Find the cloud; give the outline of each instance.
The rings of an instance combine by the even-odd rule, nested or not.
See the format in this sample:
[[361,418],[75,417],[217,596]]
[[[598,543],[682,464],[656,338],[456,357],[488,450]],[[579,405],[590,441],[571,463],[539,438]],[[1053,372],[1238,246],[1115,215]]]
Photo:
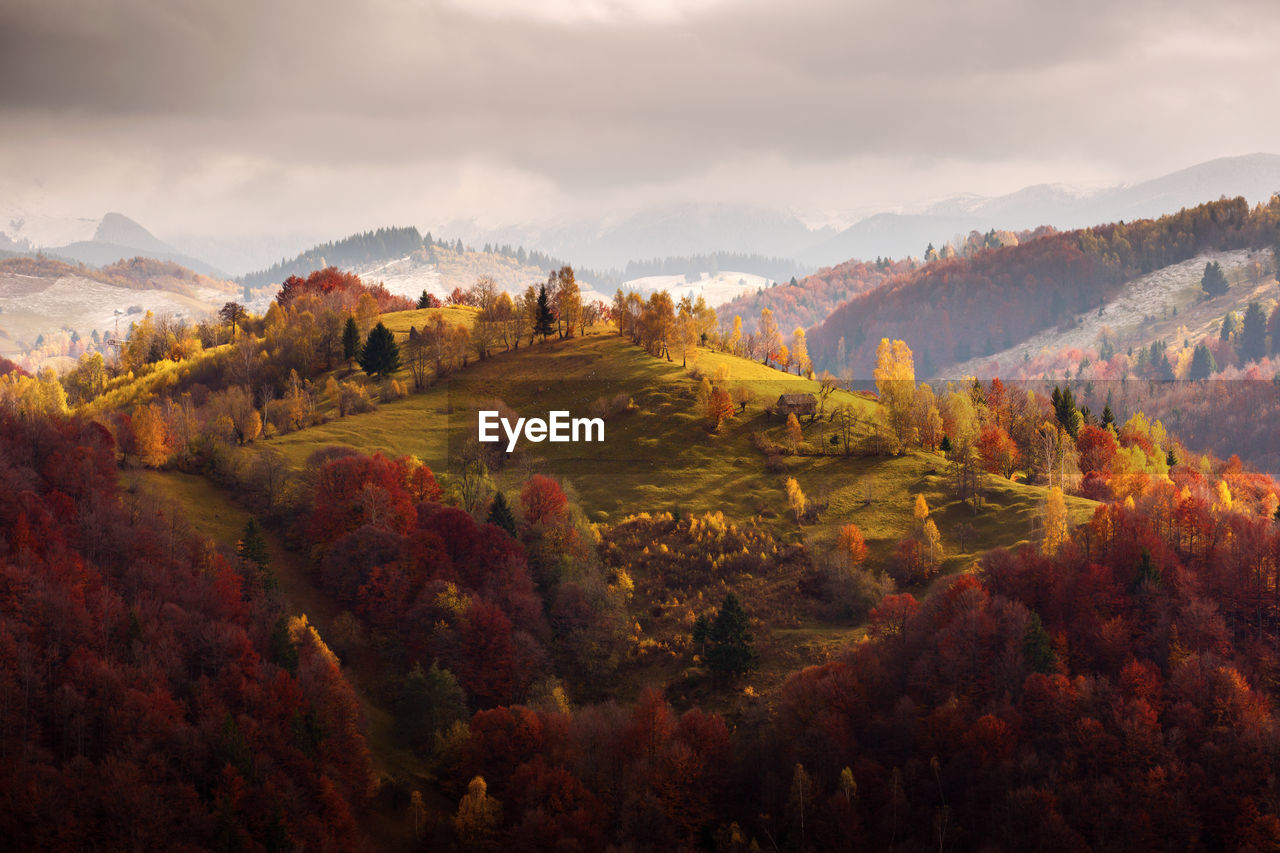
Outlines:
[[[259,210],[313,220],[377,219],[417,210],[418,222],[463,217],[534,217],[685,192],[816,209],[855,208],[875,195],[994,191],[1032,174],[1042,181],[1140,177],[1228,153],[1274,148],[1280,116],[1263,103],[1280,85],[1272,48],[1280,39],[1280,17],[1270,4],[1246,0],[1212,5],[1184,2],[1033,4],[1011,0],[956,2],[700,0],[556,0],[532,4],[506,0],[281,0],[274,2],[179,0],[7,0],[0,8],[0,119],[9,130],[0,141],[0,164],[10,185],[38,179],[73,205],[129,194],[165,217],[228,229],[259,220]],[[325,200],[360,208],[359,215],[336,215]]]

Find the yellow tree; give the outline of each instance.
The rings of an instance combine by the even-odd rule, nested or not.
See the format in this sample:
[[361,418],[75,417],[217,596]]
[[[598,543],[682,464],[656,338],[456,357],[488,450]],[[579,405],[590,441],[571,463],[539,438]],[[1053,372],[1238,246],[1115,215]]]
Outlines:
[[851,568],[859,568],[866,558],[867,548],[864,537],[860,529],[854,524],[850,523],[843,526],[838,535],[836,551],[837,558]]
[[801,426],[794,412],[790,412],[788,416],[786,424],[786,434],[789,445],[793,454],[797,452],[803,439],[803,435]]
[[734,416],[734,403],[728,392],[721,387],[717,387],[712,390],[709,400],[708,411],[708,420],[713,429],[717,430],[722,423]]
[[914,392],[912,416],[915,430],[921,445],[933,450],[940,440],[942,435],[943,421],[939,412],[934,391],[928,383],[921,383]]
[[772,311],[765,307],[761,313],[758,335],[763,352],[762,360],[766,364],[775,358],[781,346],[781,338],[778,324]]
[[576,281],[573,269],[569,266],[563,266],[556,275],[557,283],[553,297],[557,310],[557,325],[562,326],[559,332],[561,338],[570,338],[574,336],[575,328],[578,324],[583,310],[580,288]]
[[793,333],[793,342],[791,350],[792,363],[796,365],[798,374],[812,374],[812,364],[807,349],[807,340],[805,330],[798,326]]
[[917,495],[914,505],[913,514],[916,525],[922,525],[928,517],[930,513],[926,500],[922,494]]
[[733,319],[732,331],[728,340],[728,351],[736,355],[739,354],[741,348],[743,335],[743,327],[741,315],[735,315]]
[[460,842],[466,849],[483,849],[488,846],[497,830],[501,818],[502,810],[501,802],[487,794],[487,784],[482,776],[475,776],[469,784],[468,791],[462,798],[453,821],[455,831]]
[[699,386],[696,401],[698,409],[707,414],[708,420],[712,420],[711,413],[711,402],[713,391],[713,387],[709,378],[704,376]]
[[803,519],[808,503],[804,494],[795,478],[788,478],[785,485],[789,505],[795,515],[798,522]]
[[1042,552],[1048,556],[1053,556],[1068,539],[1068,517],[1063,492],[1060,487],[1054,486],[1049,490],[1044,507],[1042,520],[1043,526]]
[[916,440],[915,421],[913,417],[915,382],[913,354],[904,341],[883,338],[877,349],[877,362],[873,372],[881,404],[881,416],[890,435],[898,443],[898,452]]
[[682,358],[682,367],[686,366],[691,352],[696,359],[696,348],[699,337],[696,318],[693,314],[682,310],[676,320],[672,342],[673,346]]
[[148,467],[158,468],[167,461],[171,453],[166,422],[156,404],[148,404],[139,407],[134,412],[132,422],[138,455],[141,462]]

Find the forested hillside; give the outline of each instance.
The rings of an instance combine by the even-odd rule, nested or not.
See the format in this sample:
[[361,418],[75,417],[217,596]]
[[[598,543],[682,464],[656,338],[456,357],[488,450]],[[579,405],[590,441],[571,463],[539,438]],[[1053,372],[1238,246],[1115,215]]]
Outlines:
[[911,260],[895,261],[880,259],[873,262],[853,260],[821,270],[794,283],[779,280],[775,286],[740,296],[720,307],[721,313],[728,318],[736,314],[746,317],[758,317],[764,308],[771,309],[782,329],[810,328],[820,323],[846,301],[875,289],[893,277],[914,270],[917,264]]
[[[918,382],[912,349],[901,339],[877,343],[874,394],[811,375],[803,328],[785,341],[768,309],[750,336],[701,301],[622,292],[611,307],[586,305],[571,269],[514,299],[483,279],[447,307],[418,308],[355,275],[330,268],[288,278],[263,316],[227,310],[219,338],[204,346],[196,330],[145,321],[132,328],[117,365],[87,356],[71,373],[0,376],[0,521],[0,696],[0,740],[14,784],[0,786],[0,825],[23,846],[80,849],[97,837],[117,846],[380,849],[792,849],[1263,848],[1280,841],[1280,820],[1269,797],[1276,719],[1280,484],[1237,460],[1205,452],[1123,394],[1092,410],[1068,386]],[[556,407],[601,418],[610,440],[594,444],[529,443],[505,452],[475,440],[476,409],[528,415]],[[182,518],[250,517],[211,542],[189,534]],[[53,823],[56,803],[74,793],[84,805],[72,823]],[[130,795],[122,810],[80,790],[95,786]],[[293,549],[275,569],[263,533]],[[147,489],[120,495],[115,469]]]
[[815,364],[836,371],[850,370],[857,376],[868,376],[880,337],[903,338],[914,349],[923,375],[931,375],[951,364],[1007,348],[1042,329],[1073,322],[1078,314],[1096,310],[1114,296],[1127,279],[1192,257],[1203,251],[1275,246],[1280,218],[1280,199],[1251,210],[1243,198],[1207,203],[1169,216],[1047,235],[1011,246],[982,250],[971,256],[932,261],[842,305],[812,331],[810,346]]
[[364,845],[356,818],[372,788],[361,711],[332,654],[306,621],[286,618],[269,569],[231,541],[215,546],[190,534],[178,519],[128,504],[117,489],[116,443],[104,426],[84,419],[19,418],[8,409],[0,414],[0,716],[0,831],[10,849],[287,849],[292,847],[357,849]]

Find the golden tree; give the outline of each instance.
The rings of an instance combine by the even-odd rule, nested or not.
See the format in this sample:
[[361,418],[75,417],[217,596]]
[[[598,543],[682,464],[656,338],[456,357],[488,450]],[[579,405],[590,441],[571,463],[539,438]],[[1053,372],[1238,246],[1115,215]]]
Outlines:
[[803,440],[803,434],[801,426],[794,412],[788,414],[785,430],[787,439],[793,454],[797,452]]
[[877,362],[873,372],[881,405],[881,416],[890,436],[898,444],[894,450],[898,452],[916,441],[917,435],[913,413],[915,393],[915,380],[913,354],[904,341],[883,338],[877,349]]
[[853,523],[842,526],[837,539],[836,556],[842,562],[846,563],[851,568],[860,567],[867,555],[867,548],[864,537],[860,529]]
[[758,339],[763,351],[763,362],[767,364],[777,356],[781,346],[781,338],[778,324],[772,311],[767,308],[762,308],[758,332]]
[[455,831],[460,842],[466,849],[484,849],[492,839],[498,827],[502,813],[501,802],[487,794],[487,784],[482,776],[475,776],[469,784],[468,790],[461,800],[453,822]]
[[1043,527],[1042,552],[1048,556],[1053,556],[1068,539],[1068,517],[1063,492],[1060,487],[1054,486],[1049,490],[1043,510],[1042,521]]
[[812,374],[812,363],[808,354],[806,334],[804,328],[798,327],[793,331],[793,341],[791,351],[792,362],[797,368],[797,374]]
[[798,522],[802,520],[808,505],[808,501],[796,479],[794,478],[788,478],[785,485],[788,499],[788,503],[795,515]]

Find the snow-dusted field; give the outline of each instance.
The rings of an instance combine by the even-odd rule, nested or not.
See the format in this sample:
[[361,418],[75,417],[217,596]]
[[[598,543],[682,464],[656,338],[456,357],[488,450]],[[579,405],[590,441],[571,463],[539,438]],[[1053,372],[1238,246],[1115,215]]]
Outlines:
[[705,272],[698,278],[681,275],[647,276],[627,281],[623,287],[646,293],[664,289],[670,292],[674,300],[678,300],[687,294],[695,299],[701,295],[707,304],[714,307],[730,301],[745,292],[768,286],[769,280],[762,276],[749,273],[722,271],[713,276]]
[[[122,334],[130,321],[142,317],[141,313],[127,314],[131,307],[195,321],[211,314],[229,298],[228,294],[208,289],[197,289],[193,297],[165,290],[136,290],[107,284],[78,276],[64,276],[53,280],[25,275],[3,274],[0,278],[0,327],[15,341],[33,342],[36,336],[72,328],[87,337],[95,328],[101,332],[114,332],[118,310]],[[12,343],[6,342],[3,349],[12,349]]]
[[[1248,250],[1207,253],[1183,262],[1159,269],[1126,283],[1118,296],[1099,313],[1096,309],[1077,316],[1079,324],[1067,330],[1051,329],[1041,332],[1007,350],[954,365],[947,373],[962,376],[980,373],[985,376],[994,362],[1002,373],[1014,369],[1028,357],[1033,358],[1045,352],[1053,353],[1064,349],[1096,347],[1103,326],[1111,327],[1122,347],[1128,341],[1148,342],[1160,338],[1154,318],[1165,321],[1159,325],[1185,325],[1193,332],[1213,318],[1220,318],[1239,298],[1239,290],[1206,302],[1200,302],[1201,282],[1206,262],[1217,260],[1232,282],[1253,257]],[[1176,318],[1169,313],[1175,306],[1180,313]]]
[[424,290],[442,299],[448,294],[442,282],[440,274],[435,265],[422,263],[407,256],[387,263],[358,270],[357,273],[363,281],[371,283],[381,281],[386,288],[390,292],[416,301]]

